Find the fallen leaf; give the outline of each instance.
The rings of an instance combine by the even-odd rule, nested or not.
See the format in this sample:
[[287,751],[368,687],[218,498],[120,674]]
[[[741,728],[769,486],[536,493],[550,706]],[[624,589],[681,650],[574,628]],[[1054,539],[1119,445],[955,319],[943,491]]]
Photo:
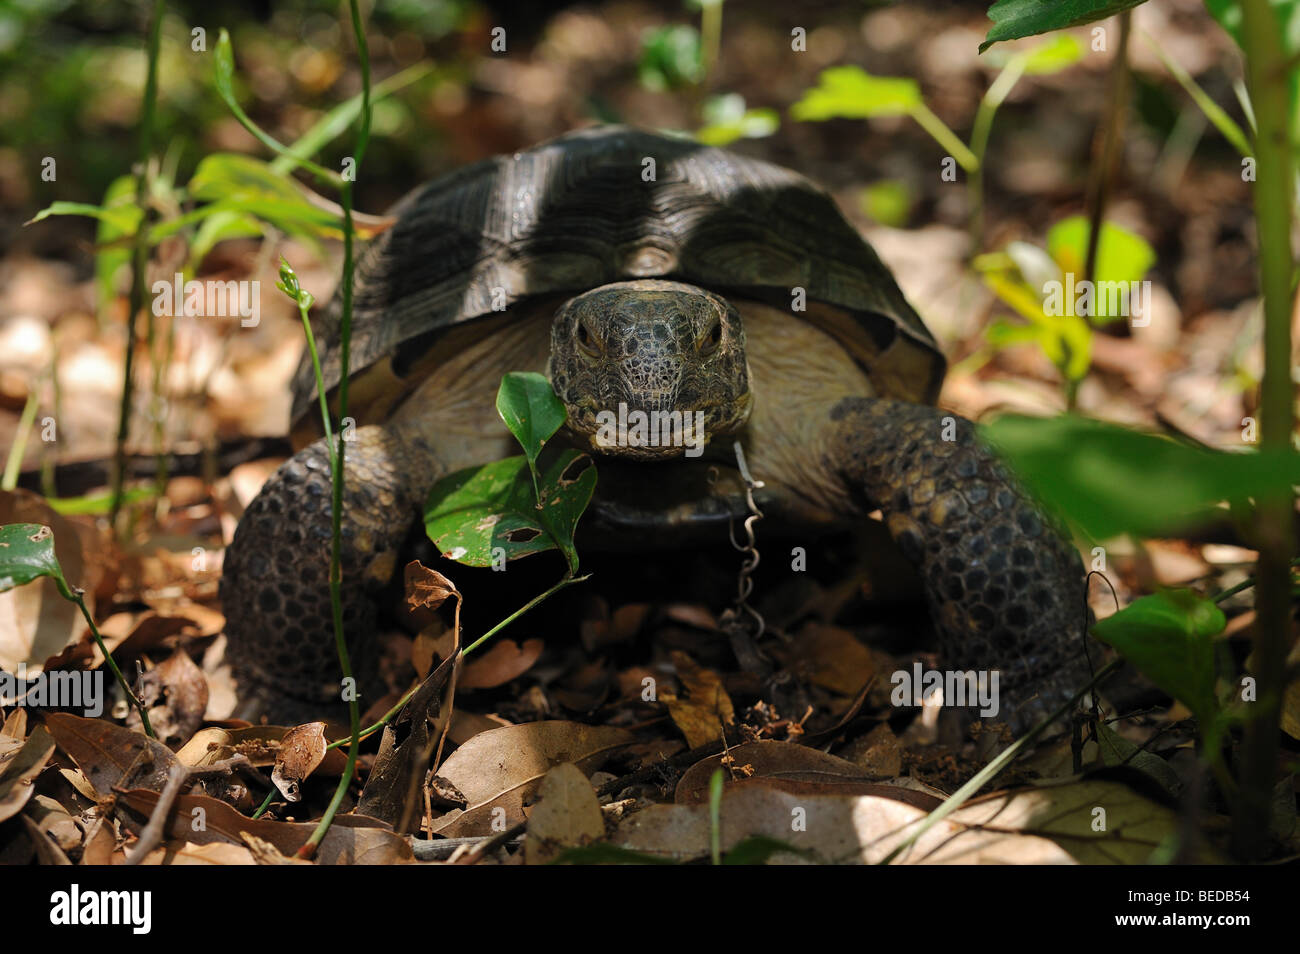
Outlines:
[[165,745],[144,735],[99,719],[89,719],[62,713],[51,713],[45,717],[45,723],[59,748],[73,760],[102,799],[107,798],[118,784],[160,792],[165,785],[175,756]]
[[257,863],[251,851],[246,846],[220,842],[198,845],[180,841],[173,841],[148,853],[138,864],[152,866],[179,866],[208,865],[223,866],[252,865]]
[[44,830],[25,814],[20,818],[35,849],[39,862],[43,865],[69,866],[73,865],[65,853]]
[[878,778],[891,778],[901,774],[903,749],[888,723],[882,723],[871,730],[868,734],[853,741],[839,753],[841,757],[861,767],[869,774]]
[[817,622],[810,622],[802,628],[793,642],[791,663],[808,681],[842,695],[854,696],[878,674],[871,650],[858,640],[846,629]]
[[288,801],[295,802],[301,800],[300,785],[321,763],[325,757],[327,744],[324,733],[325,726],[324,722],[314,722],[292,728],[282,737],[271,780]]
[[[268,842],[284,855],[294,855],[306,842],[316,827],[314,823],[285,822],[248,818],[223,801],[202,795],[183,795],[178,797],[167,819],[168,837],[196,845],[225,842],[242,847],[243,834],[252,834]],[[408,841],[393,832],[379,820],[356,814],[342,814],[337,816],[318,848],[315,858],[319,864],[377,864],[404,863],[414,859]],[[158,800],[158,792],[136,789],[121,794],[117,802],[141,817],[136,822],[141,825],[151,814]],[[194,825],[201,817],[202,826]]]
[[520,676],[533,666],[543,651],[544,644],[541,639],[533,638],[525,641],[522,646],[511,640],[501,640],[495,643],[484,653],[466,664],[458,682],[458,688],[465,689],[491,688],[503,685]]
[[698,665],[683,652],[674,649],[672,657],[678,676],[686,693],[685,699],[667,689],[660,691],[660,700],[666,704],[673,720],[686,738],[689,748],[693,749],[723,738],[724,726],[734,724],[734,709],[718,674]]
[[416,795],[437,741],[432,732],[432,724],[440,715],[442,695],[460,657],[458,653],[449,656],[425,679],[407,704],[384,729],[380,746],[358,804],[360,812],[383,820],[390,825],[399,825]]
[[465,795],[471,806],[462,813],[451,813],[436,822],[433,831],[446,837],[494,834],[493,819],[509,827],[524,821],[524,805],[537,791],[546,773],[557,764],[571,762],[584,772],[593,771],[614,752],[633,741],[632,734],[622,729],[587,725],[565,721],[543,721],[499,728],[477,734],[446,759],[437,774],[457,787]]
[[[147,708],[152,726],[159,739],[167,744],[178,745],[192,736],[201,724],[208,702],[208,685],[204,675],[185,650],[177,649],[168,658],[141,677],[138,682],[138,696]],[[127,727],[134,729],[141,728],[139,713],[132,707],[127,719]]]
[[679,780],[673,797],[678,804],[700,804],[708,801],[710,778],[719,767],[732,766],[736,771],[725,776],[729,785],[748,780],[763,779],[775,787],[791,791],[813,791],[836,792],[851,794],[842,787],[852,782],[855,794],[871,794],[898,799],[925,808],[937,807],[935,801],[904,790],[892,790],[872,779],[876,777],[854,763],[796,743],[777,741],[758,741],[732,747],[726,753],[704,758],[690,767]]
[[543,779],[538,794],[539,801],[529,814],[526,840],[524,844],[525,863],[529,865],[548,864],[569,848],[579,847],[604,838],[606,833],[600,806],[593,787],[583,772],[571,763],[563,763],[551,769]]
[[22,745],[0,754],[0,823],[21,811],[34,792],[34,781],[44,768],[55,747],[55,741],[43,726],[37,726]]

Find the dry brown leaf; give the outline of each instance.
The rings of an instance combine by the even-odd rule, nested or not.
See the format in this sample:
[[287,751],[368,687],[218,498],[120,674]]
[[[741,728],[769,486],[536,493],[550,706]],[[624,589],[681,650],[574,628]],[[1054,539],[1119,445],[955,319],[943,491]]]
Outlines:
[[138,864],[156,866],[162,865],[169,866],[213,865],[220,866],[252,865],[258,863],[249,849],[245,846],[221,842],[215,842],[207,844],[193,844],[182,841],[173,841],[148,853]]
[[854,696],[878,674],[872,652],[846,629],[817,622],[810,622],[801,629],[793,645],[793,663],[806,680],[842,695]]
[[358,805],[360,812],[383,820],[390,825],[401,826],[405,815],[407,829],[414,828],[413,804],[419,785],[432,758],[438,738],[434,733],[434,721],[440,716],[442,697],[460,657],[458,653],[449,656],[423,681],[410,700],[384,729],[380,745]]
[[451,813],[434,823],[434,832],[449,837],[490,834],[524,821],[524,805],[537,791],[546,773],[557,764],[571,762],[584,772],[594,771],[613,752],[633,741],[633,736],[625,730],[564,721],[545,721],[499,728],[477,734],[453,753],[439,769],[438,774],[461,790],[471,805],[464,813]]
[[27,737],[27,709],[20,706],[13,709],[0,728],[0,736],[21,741]]
[[288,801],[295,802],[301,800],[300,785],[324,760],[327,749],[323,722],[314,722],[292,728],[282,737],[271,780]]
[[255,862],[260,865],[309,865],[312,863],[304,859],[284,855],[270,842],[250,833],[244,832],[241,837],[251,853]]
[[410,609],[436,609],[451,596],[460,597],[454,583],[438,571],[424,566],[418,561],[412,561],[406,566],[404,579],[407,604]]
[[[167,833],[171,838],[196,845],[225,842],[242,847],[243,834],[252,834],[270,843],[284,855],[293,855],[304,845],[316,827],[314,823],[283,822],[248,818],[223,801],[202,795],[181,795],[167,818]],[[394,833],[379,820],[356,814],[337,815],[316,854],[316,861],[321,864],[370,864],[403,863],[414,859],[408,841]],[[150,816],[158,800],[158,794],[152,791],[137,789],[120,794],[118,803],[140,816],[139,825]]]
[[10,818],[22,809],[35,791],[33,783],[45,766],[55,747],[55,741],[43,726],[37,726],[22,745],[0,754],[0,822]]
[[35,849],[40,865],[71,866],[72,863],[60,846],[35,822],[24,813],[21,819],[30,840]]
[[[876,777],[857,764],[800,744],[780,741],[758,741],[732,747],[726,753],[704,758],[690,767],[679,781],[673,797],[678,804],[699,804],[707,801],[710,778],[719,767],[731,766],[725,777],[730,785],[743,780],[760,778],[787,790],[810,791],[809,786],[822,786],[826,792],[836,791],[833,786],[854,783],[857,792],[896,797],[913,804],[922,804],[909,796],[892,792],[878,783],[868,784]],[[927,807],[934,807],[931,800],[926,800]]]
[[106,866],[113,863],[113,856],[117,847],[112,825],[101,815],[96,815],[90,823],[91,827],[86,838],[80,862],[82,866]]
[[734,707],[717,674],[697,664],[684,652],[674,650],[672,657],[679,678],[686,693],[685,699],[670,690],[660,691],[660,700],[666,704],[674,722],[686,737],[689,748],[693,749],[723,738],[724,727],[734,723]]
[[882,723],[871,730],[868,734],[853,741],[839,753],[841,757],[861,767],[868,773],[878,778],[891,778],[901,774],[903,749],[888,723]]
[[716,618],[706,607],[695,604],[671,604],[663,608],[664,615],[667,619],[700,629],[714,631],[718,630],[718,624]]
[[601,809],[593,787],[584,773],[571,763],[562,763],[549,771],[541,783],[538,803],[529,814],[526,840],[524,844],[525,863],[531,865],[548,864],[568,848],[579,847],[604,838],[606,833]]
[[163,744],[144,735],[99,719],[89,719],[62,713],[52,713],[46,716],[46,725],[60,749],[73,760],[102,799],[108,797],[118,784],[160,792],[166,784],[170,767],[175,760],[173,753]]
[[525,641],[522,646],[511,640],[501,640],[495,643],[484,653],[466,664],[458,681],[458,689],[492,688],[503,685],[520,676],[533,666],[543,651],[544,644],[541,639],[533,638]]
[[[151,724],[160,740],[167,744],[176,745],[192,737],[201,724],[208,702],[208,688],[206,677],[185,650],[177,649],[163,662],[143,675],[139,681],[138,695],[148,710]],[[127,726],[135,730],[141,727],[139,715],[133,707],[127,719]]]
[[[997,794],[963,807],[930,828],[894,861],[906,864],[976,864],[1145,863],[1165,838],[1179,831],[1176,813],[1114,782],[1087,781]],[[766,785],[746,784],[724,790],[721,818],[723,851],[754,834],[769,837],[807,854],[780,854],[773,861],[835,863],[879,863],[904,842],[927,812],[902,802],[880,797],[789,793]],[[710,826],[708,805],[656,805],[628,817],[613,840],[622,847],[681,861],[708,856]],[[1105,809],[1105,830],[1094,830],[1098,807]],[[1218,860],[1212,852],[1201,852],[1197,861]]]

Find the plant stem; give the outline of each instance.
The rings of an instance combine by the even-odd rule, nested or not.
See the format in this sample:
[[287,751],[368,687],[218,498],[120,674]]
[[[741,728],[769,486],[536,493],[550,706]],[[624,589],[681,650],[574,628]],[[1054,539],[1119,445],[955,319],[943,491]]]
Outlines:
[[143,306],[149,248],[147,238],[149,221],[148,206],[148,168],[151,156],[157,95],[157,80],[161,25],[164,8],[164,0],[154,0],[148,45],[148,67],[142,107],[135,200],[142,215],[133,240],[133,260],[132,281],[128,301],[127,333],[125,343],[124,376],[116,439],[112,486],[112,504],[110,512],[110,526],[115,526],[121,507],[127,460],[125,448],[130,422],[132,398],[133,359],[137,317]]
[[40,381],[34,381],[23,409],[15,436],[7,458],[3,476],[0,480],[0,490],[11,491],[15,489],[30,432],[39,402]]
[[919,103],[912,107],[909,113],[936,142],[951,155],[968,174],[972,174],[978,170],[979,160],[975,155],[952,131],[946,124],[923,103]]
[[[341,524],[343,503],[346,426],[341,426],[337,440],[330,442],[332,479],[332,528],[330,582],[331,601],[336,647],[344,680],[353,690],[349,695],[350,739],[346,766],[331,801],[312,835],[298,852],[300,856],[311,857],[329,829],[355,774],[360,741],[360,712],[343,625],[341,598]],[[351,330],[354,280],[353,176],[342,176],[341,201],[344,213],[344,255],[340,331],[340,376],[338,404],[341,425],[347,421]],[[370,80],[367,40],[357,0],[350,0],[351,19],[362,74],[363,96],[360,128],[353,158],[354,175],[358,170],[368,144],[371,117]],[[323,382],[319,376],[319,363],[316,361],[317,386],[324,407]]]
[[1144,41],[1157,55],[1170,73],[1180,84],[1210,122],[1243,157],[1251,157],[1253,153],[1248,137],[1238,124],[1217,104],[1179,63],[1170,56],[1154,37],[1144,30],[1142,34]]
[[1095,278],[1097,255],[1106,207],[1114,175],[1125,123],[1129,78],[1128,53],[1131,30],[1131,10],[1125,10],[1119,15],[1120,41],[1112,67],[1109,102],[1104,122],[1101,161],[1094,165],[1087,201],[1089,222],[1088,240],[1083,278],[1090,282]]
[[994,116],[1001,105],[1024,73],[1027,57],[1022,54],[1011,59],[1001,71],[982,98],[973,123],[970,148],[976,160],[976,167],[969,174],[968,183],[971,212],[971,255],[977,255],[983,243],[984,223],[984,162]]
[[143,728],[147,736],[156,739],[156,734],[151,725],[146,709],[133,690],[114,660],[95,624],[85,603],[82,591],[71,589],[60,576],[61,588],[65,590],[70,599],[79,607],[88,625],[96,644],[105,658],[106,664],[114,675],[125,694],[130,705],[136,709],[140,716]]
[[536,597],[507,617],[468,646],[462,651],[462,655],[467,655],[522,615],[558,591],[572,584],[584,581],[590,576],[575,577],[570,574],[566,576],[549,589]]
[[255,820],[261,817],[269,807],[278,791],[273,785],[271,789],[263,801],[251,816],[252,819]]
[[[1291,373],[1291,278],[1294,265],[1291,244],[1293,171],[1289,127],[1289,93],[1281,42],[1281,28],[1268,0],[1240,0],[1243,14],[1242,35],[1251,100],[1254,105],[1258,132],[1256,140],[1257,174],[1254,190],[1264,314],[1265,371],[1261,389],[1261,450],[1280,454],[1291,452],[1294,412]],[[1294,508],[1293,494],[1288,489],[1258,500],[1258,547],[1260,552],[1256,601],[1257,620],[1253,640],[1258,693],[1254,716],[1246,725],[1241,756],[1240,797],[1234,817],[1233,840],[1234,853],[1242,860],[1258,860],[1267,850],[1271,799],[1276,767],[1281,700],[1285,681],[1285,662],[1290,642],[1290,561],[1295,545],[1292,519]]]
[[714,74],[720,55],[720,45],[723,5],[724,0],[701,0],[701,36],[702,68],[701,87],[707,87]]

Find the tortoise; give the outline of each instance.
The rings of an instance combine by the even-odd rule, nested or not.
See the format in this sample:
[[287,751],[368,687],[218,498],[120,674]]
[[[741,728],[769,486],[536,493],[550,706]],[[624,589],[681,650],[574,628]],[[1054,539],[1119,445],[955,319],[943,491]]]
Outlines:
[[[918,569],[947,667],[1000,673],[1002,717],[1021,728],[1065,699],[1086,676],[1077,632],[1084,586],[1079,553],[981,441],[972,422],[934,407],[946,364],[933,338],[878,257],[822,190],[797,173],[725,150],[625,127],[607,126],[572,133],[515,154],[481,161],[413,190],[393,208],[394,225],[375,239],[357,264],[351,351],[353,432],[346,453],[343,548],[344,619],[355,667],[365,664],[379,590],[395,575],[402,545],[437,477],[518,452],[493,403],[505,371],[545,372],[569,415],[557,438],[598,454],[600,481],[581,531],[597,544],[626,549],[697,541],[748,510],[733,447],[738,441],[761,488],[755,501],[765,514],[794,527],[854,526],[879,510],[898,552]],[[229,649],[242,694],[264,709],[284,700],[338,700],[340,689],[329,602],[330,477],[325,443],[319,438],[278,468],[243,514],[225,558],[222,588]],[[653,443],[621,423],[602,429],[620,408],[703,423],[702,438]],[[338,296],[315,320],[326,388],[340,383]],[[317,397],[306,357],[295,376],[293,414],[301,438]]]

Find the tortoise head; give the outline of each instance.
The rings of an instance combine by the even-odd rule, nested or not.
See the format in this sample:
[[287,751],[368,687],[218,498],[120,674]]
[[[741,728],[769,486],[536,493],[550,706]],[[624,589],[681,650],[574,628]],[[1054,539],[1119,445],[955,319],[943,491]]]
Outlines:
[[662,280],[641,280],[606,284],[574,297],[559,308],[553,321],[549,374],[553,388],[566,405],[570,430],[597,452],[644,460],[700,456],[707,440],[740,429],[748,416],[751,403],[743,324],[738,312],[725,298],[689,284]]

